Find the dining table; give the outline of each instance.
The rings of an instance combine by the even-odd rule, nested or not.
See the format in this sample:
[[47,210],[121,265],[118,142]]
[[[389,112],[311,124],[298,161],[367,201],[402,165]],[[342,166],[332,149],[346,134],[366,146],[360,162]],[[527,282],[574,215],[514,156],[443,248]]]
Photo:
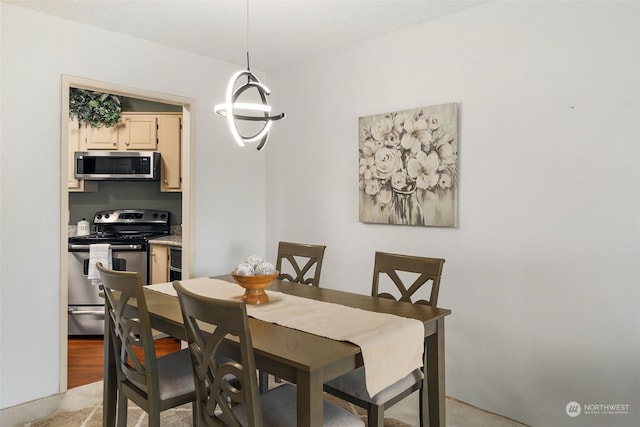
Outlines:
[[[364,365],[361,348],[351,342],[337,340],[249,317],[249,322],[257,369],[297,385],[297,425],[301,427],[317,427],[322,425],[323,399],[323,383]],[[275,296],[277,292],[379,313],[385,313],[421,321],[424,326],[424,367],[423,392],[419,404],[426,415],[429,426],[445,427],[445,387],[444,320],[451,310],[419,304],[414,304],[322,287],[309,286],[276,279],[267,289],[267,293]],[[152,328],[180,340],[187,340],[181,311],[177,297],[155,290],[146,286],[144,292]],[[117,394],[117,378],[112,334],[109,323],[105,321],[104,353],[103,427],[115,426]],[[234,283],[231,275],[223,275],[212,278]],[[240,294],[244,291],[238,286]]]

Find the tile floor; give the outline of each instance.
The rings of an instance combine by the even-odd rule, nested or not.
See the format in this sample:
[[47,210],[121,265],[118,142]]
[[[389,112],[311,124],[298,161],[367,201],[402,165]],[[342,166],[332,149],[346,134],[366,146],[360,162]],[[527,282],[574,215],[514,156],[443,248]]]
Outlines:
[[[0,426],[8,427],[100,427],[102,423],[102,381],[71,389],[65,393],[48,397],[9,408],[0,411]],[[524,424],[484,411],[451,398],[447,398],[446,407],[447,426],[452,427],[523,427]],[[412,426],[418,426],[418,392],[384,412],[387,417],[394,418]],[[188,404],[163,419],[163,425],[178,427],[190,425],[191,410]],[[129,427],[142,427],[147,425],[145,413],[138,408],[132,407],[129,411]],[[42,423],[42,421],[56,414],[59,414],[54,418]]]

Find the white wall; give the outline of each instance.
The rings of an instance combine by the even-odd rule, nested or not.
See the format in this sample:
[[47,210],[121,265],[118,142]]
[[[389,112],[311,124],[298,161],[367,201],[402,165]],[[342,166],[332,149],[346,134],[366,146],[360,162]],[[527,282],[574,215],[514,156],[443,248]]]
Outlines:
[[227,273],[241,258],[264,250],[265,221],[264,214],[264,155],[253,150],[241,150],[231,140],[224,120],[212,114],[213,104],[223,101],[226,83],[238,66],[217,61],[1,3],[0,7],[2,30],[2,92],[0,245],[0,407],[6,407],[58,392],[60,352],[59,341],[60,261],[67,256],[60,253],[60,108],[61,75],[66,74],[195,99],[194,151],[196,172],[195,193],[195,276]]
[[[640,424],[640,297],[637,265],[640,259],[640,128],[637,124],[640,110],[639,2],[493,2],[268,74],[274,108],[287,112],[287,119],[274,127],[267,163],[267,256],[274,258],[278,240],[327,244],[322,285],[368,294],[375,250],[446,258],[439,305],[453,310],[446,322],[447,395],[536,426],[636,426]],[[455,229],[370,225],[358,223],[358,117],[448,102],[459,102],[459,227]],[[587,404],[630,404],[631,415],[565,415],[565,405],[572,401]]]
[[[262,153],[235,148],[221,120],[211,116],[211,106],[224,98],[224,84],[237,67],[1,3],[2,107],[0,195],[0,404],[2,408],[57,392],[59,358],[59,231],[47,225],[59,223],[60,74],[67,74],[194,98],[196,175],[195,275],[225,273],[244,255],[264,250],[273,260],[278,239],[328,244],[323,271],[324,285],[368,293],[375,249],[447,258],[439,305],[454,310],[447,320],[447,394],[536,426],[583,425],[638,425],[640,409],[639,290],[635,265],[640,257],[638,138],[640,54],[635,44],[640,35],[635,19],[640,13],[638,3],[587,2],[495,2],[361,44],[315,60],[270,73],[268,83],[275,109],[287,112],[287,119],[274,127],[267,154],[265,227]],[[357,214],[357,117],[446,102],[460,102],[460,225],[456,230],[359,224]],[[629,403],[631,416],[565,416],[564,406],[573,400],[583,403]],[[28,180],[24,170],[39,170]]]

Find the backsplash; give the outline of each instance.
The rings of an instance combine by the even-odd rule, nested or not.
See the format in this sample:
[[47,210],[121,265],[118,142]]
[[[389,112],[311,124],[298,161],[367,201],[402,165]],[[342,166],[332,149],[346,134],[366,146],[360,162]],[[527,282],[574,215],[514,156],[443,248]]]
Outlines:
[[182,221],[182,193],[178,192],[174,193],[161,192],[159,182],[115,182],[106,181],[98,183],[98,192],[89,192],[69,193],[69,223],[74,224],[84,218],[91,222],[96,212],[104,210],[121,209],[145,209],[169,211],[171,215],[170,220],[170,225],[180,225]]

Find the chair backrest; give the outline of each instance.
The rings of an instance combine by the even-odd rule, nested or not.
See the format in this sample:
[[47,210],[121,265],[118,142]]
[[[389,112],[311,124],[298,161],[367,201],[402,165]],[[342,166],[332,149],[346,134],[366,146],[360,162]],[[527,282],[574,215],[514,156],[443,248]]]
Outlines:
[[[376,296],[386,298],[407,302],[436,306],[438,298],[440,282],[444,259],[403,255],[380,252],[375,252],[375,258],[372,291],[372,296]],[[379,291],[380,285],[380,276],[385,273],[395,285],[396,289],[400,292],[399,298],[389,293]],[[424,285],[431,280],[431,292],[428,300],[423,300],[413,301],[413,295]],[[399,274],[400,272],[414,273],[418,275],[416,279],[408,287],[403,281]]]
[[138,393],[150,401],[159,399],[159,391],[157,362],[148,312],[140,274],[135,272],[118,271],[107,269],[99,261],[96,266],[100,274],[105,294],[105,304],[108,315],[106,321],[110,322],[111,337],[113,341],[118,381],[127,383],[136,389]]
[[[244,404],[248,421],[250,426],[262,427],[262,417],[254,356],[245,303],[241,301],[233,301],[214,299],[195,294],[184,288],[178,280],[172,283],[177,292],[181,307],[196,380],[196,399],[200,419],[207,425],[213,426],[222,423],[229,426],[241,426],[232,408],[238,404]],[[221,352],[224,347],[228,350],[236,347],[225,342],[225,337],[230,336],[237,337],[239,349],[239,358],[235,350]]]
[[[276,264],[276,268],[280,273],[278,279],[285,280],[308,285],[319,286],[321,270],[324,253],[326,246],[322,245],[315,245],[284,242],[279,242]],[[283,264],[283,260],[287,261],[289,265]],[[312,276],[307,275],[313,272]],[[306,264],[302,265],[303,261]],[[314,270],[311,269],[315,266]],[[290,275],[287,271],[291,272]]]

